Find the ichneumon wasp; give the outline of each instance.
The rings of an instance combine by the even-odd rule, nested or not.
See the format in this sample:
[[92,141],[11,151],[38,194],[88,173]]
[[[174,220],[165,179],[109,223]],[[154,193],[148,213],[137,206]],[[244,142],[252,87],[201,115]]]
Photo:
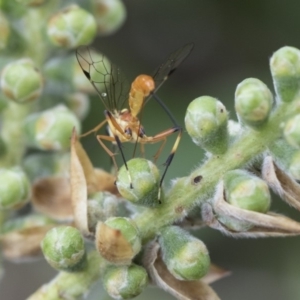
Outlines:
[[[162,184],[167,171],[172,161],[182,135],[182,129],[177,122],[169,110],[156,94],[157,91],[161,86],[176,69],[187,57],[195,45],[191,43],[183,46],[169,55],[165,62],[158,67],[152,76],[146,75],[138,75],[130,85],[121,71],[116,65],[110,63],[108,59],[103,55],[94,56],[93,52],[88,46],[82,46],[77,49],[76,54],[78,62],[84,74],[94,87],[105,107],[105,120],[92,129],[81,136],[85,136],[95,131],[95,133],[105,125],[107,125],[107,135],[96,135],[98,141],[103,148],[111,158],[116,169],[118,169],[114,153],[105,145],[104,141],[110,142],[117,146],[120,152],[129,177],[130,187],[133,188],[132,182],[125,157],[122,148],[122,143],[127,142],[135,143],[135,147],[134,154],[138,143],[141,147],[141,153],[144,154],[144,144],[150,144],[160,142],[162,143],[154,156],[154,161],[156,161],[165,145],[168,136],[176,132],[178,133],[177,137],[169,155],[165,163],[165,168],[160,180],[158,199],[160,201]],[[161,106],[167,114],[173,123],[173,127],[165,130],[153,136],[147,136],[138,116],[147,102],[152,96]],[[129,108],[124,108],[124,105],[128,100]]]

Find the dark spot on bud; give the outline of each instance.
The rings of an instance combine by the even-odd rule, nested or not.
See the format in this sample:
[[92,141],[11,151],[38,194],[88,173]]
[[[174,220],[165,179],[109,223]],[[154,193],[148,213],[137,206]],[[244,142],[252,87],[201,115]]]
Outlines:
[[225,111],[221,108],[220,111],[222,113]]
[[195,184],[198,184],[203,178],[203,176],[201,175],[197,175],[199,176],[196,176],[193,180]]
[[175,208],[175,212],[178,214],[181,214],[183,211],[184,210],[182,206],[179,206]]

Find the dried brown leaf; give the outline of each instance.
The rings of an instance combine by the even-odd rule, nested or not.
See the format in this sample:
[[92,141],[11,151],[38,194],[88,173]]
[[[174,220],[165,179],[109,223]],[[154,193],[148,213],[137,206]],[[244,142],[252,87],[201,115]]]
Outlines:
[[117,188],[115,184],[115,176],[112,175],[101,169],[97,169],[99,168],[95,169],[94,168],[95,176],[95,184],[94,188],[98,191],[107,191],[113,194],[118,195],[119,195],[118,189]]
[[63,177],[47,177],[36,181],[33,185],[32,190],[32,202],[36,210],[56,220],[73,220],[73,211],[71,201],[71,194],[69,178]]
[[108,226],[102,222],[98,222],[96,229],[96,247],[101,255],[108,261],[113,263],[122,265],[130,263],[134,255],[132,247],[129,242],[125,239],[120,230],[114,229]]
[[37,226],[18,230],[9,232],[5,234],[0,237],[0,241],[5,259],[16,262],[21,262],[29,260],[37,257],[41,255],[41,251],[40,244],[43,238],[47,231],[56,225],[46,225],[42,226]]
[[72,204],[74,217],[75,225],[83,234],[87,236],[90,235],[88,224],[87,201],[88,197],[87,190],[87,183],[85,173],[81,163],[84,160],[87,167],[90,168],[89,166],[90,162],[86,155],[83,149],[77,139],[76,132],[77,131],[73,130],[71,142],[71,156],[70,173],[71,195]]
[[[83,148],[77,137],[76,132],[77,131],[73,130],[71,144],[71,156],[74,151],[78,160],[82,168],[87,185],[88,189],[92,191],[90,192],[95,192],[96,180],[94,169],[94,168],[86,152]],[[72,167],[72,156],[71,158],[71,169]]]
[[231,273],[231,272],[213,264],[211,264],[208,273],[200,280],[203,282],[207,284],[210,284],[219,280],[230,275]]
[[182,300],[216,300],[220,299],[211,287],[208,286],[205,282],[201,280],[197,281],[182,281],[175,278],[168,270],[166,266],[162,260],[160,253],[160,247],[157,242],[153,242],[149,248],[148,247],[148,252],[145,256],[144,264],[152,280],[156,285],[172,295],[177,299]]
[[[208,226],[219,230],[228,235],[239,237],[257,237],[280,236],[300,235],[300,223],[297,222],[287,217],[272,213],[265,214],[247,210],[236,207],[228,203],[224,198],[224,190],[223,181],[218,185],[214,200],[213,200],[211,205],[209,204],[204,205],[202,209],[202,216]],[[252,228],[245,232],[236,232],[229,229],[226,226],[219,222],[215,215],[228,217],[237,222],[247,222],[253,226]]]
[[286,202],[290,205],[300,211],[300,185],[287,174],[276,165],[271,156],[264,157],[264,160],[262,170],[262,177],[275,192]]

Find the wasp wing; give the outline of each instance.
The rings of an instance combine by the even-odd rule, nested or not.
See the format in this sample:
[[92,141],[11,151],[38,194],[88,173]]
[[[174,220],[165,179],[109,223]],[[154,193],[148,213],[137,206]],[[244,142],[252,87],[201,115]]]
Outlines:
[[102,101],[106,109],[112,112],[116,110],[120,110],[123,106],[125,101],[128,100],[130,85],[126,78],[120,69],[109,61],[108,58],[89,47],[85,46],[80,46],[76,51],[76,56],[79,64],[83,72],[86,77],[91,83]]
[[[155,88],[153,92],[152,93],[155,93],[162,85],[168,78],[177,68],[189,55],[193,49],[194,48],[194,44],[192,42],[181,47],[169,55],[164,63],[159,66],[155,71],[152,76],[154,80],[155,84]],[[150,94],[146,100],[147,102],[151,97],[152,95]]]

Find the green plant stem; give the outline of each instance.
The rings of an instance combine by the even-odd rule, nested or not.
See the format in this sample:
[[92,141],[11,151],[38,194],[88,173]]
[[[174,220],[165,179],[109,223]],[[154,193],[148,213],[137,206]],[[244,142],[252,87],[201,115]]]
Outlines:
[[[299,98],[290,103],[280,103],[274,112],[267,123],[257,131],[250,128],[246,129],[237,140],[233,143],[225,154],[212,156],[200,167],[194,171],[187,177],[183,177],[177,180],[170,190],[161,206],[154,209],[148,209],[134,218],[135,221],[140,230],[142,238],[145,242],[155,236],[159,229],[185,217],[190,210],[196,205],[208,201],[213,197],[215,186],[222,178],[227,171],[240,168],[268,149],[268,146],[282,135],[281,125],[291,116],[298,114],[300,110],[300,100]],[[194,177],[202,175],[202,180],[197,184],[194,183]]]
[[25,150],[25,141],[23,135],[23,122],[25,118],[31,110],[32,105],[28,104],[22,105],[17,104],[11,101],[9,101],[7,106],[2,114],[2,124],[1,133],[6,146],[6,153],[1,157],[0,162],[0,167],[10,167],[15,165],[19,165]]
[[[7,153],[0,160],[0,167],[7,167],[19,164],[24,153],[25,149],[25,142],[23,136],[23,122],[27,115],[29,115],[34,109],[34,104],[26,104],[22,105],[16,104],[10,100],[8,100],[8,104],[2,114],[2,125],[1,132],[7,148]],[[48,19],[49,15],[58,4],[58,1],[49,1],[49,4],[45,5],[40,8],[28,8],[26,13],[18,26],[24,26],[25,30],[19,27],[19,31],[26,41],[26,49],[23,57],[30,57],[40,69],[47,57],[47,47],[49,47],[46,34],[46,26],[45,19]]]
[[107,263],[100,256],[97,251],[93,251],[88,254],[87,260],[87,265],[85,269],[79,272],[69,273],[64,272],[60,272],[53,280],[39,289],[26,300],[60,300],[71,299],[73,300],[78,299],[82,299],[87,292],[91,286],[100,276],[102,265]]
[[26,49],[24,55],[26,57],[30,57],[35,63],[41,69],[43,64],[48,57],[49,47],[51,50],[51,46],[49,43],[46,32],[47,30],[47,22],[44,20],[48,20],[50,16],[57,8],[59,3],[57,0],[53,0],[37,8],[28,8],[23,20],[24,26],[27,30],[22,32],[26,41]]

